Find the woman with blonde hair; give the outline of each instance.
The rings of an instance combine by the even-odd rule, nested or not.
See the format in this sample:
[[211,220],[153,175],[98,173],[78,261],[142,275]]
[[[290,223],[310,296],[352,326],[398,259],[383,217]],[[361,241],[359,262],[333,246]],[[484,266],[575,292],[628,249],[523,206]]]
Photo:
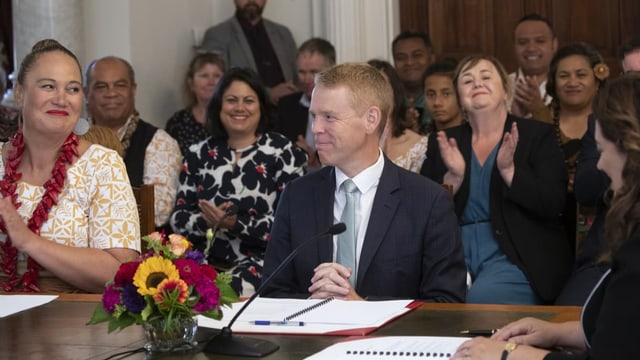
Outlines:
[[217,55],[212,53],[198,53],[192,58],[185,76],[183,86],[183,96],[187,107],[174,113],[165,126],[166,131],[178,142],[183,156],[187,153],[190,145],[197,143],[205,139],[209,136],[204,126],[206,121],[206,107],[213,95],[217,84],[225,71],[225,63],[223,59]]
[[512,91],[507,73],[497,59],[483,55],[473,55],[462,60],[456,69],[454,81],[461,106],[466,112],[468,122],[460,126],[433,133],[421,173],[437,182],[451,185],[461,230],[466,263],[472,282],[467,294],[467,303],[531,304],[551,303],[559,293],[571,269],[572,260],[560,219],[566,188],[566,173],[561,152],[555,138],[554,128],[548,124],[516,117],[508,113],[508,106]]

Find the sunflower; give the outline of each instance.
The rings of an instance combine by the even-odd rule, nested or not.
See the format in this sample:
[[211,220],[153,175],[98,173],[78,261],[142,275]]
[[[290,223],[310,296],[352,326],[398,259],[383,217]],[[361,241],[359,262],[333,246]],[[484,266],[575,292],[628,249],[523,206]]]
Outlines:
[[133,283],[138,289],[138,293],[144,296],[148,294],[152,296],[156,294],[158,285],[165,279],[179,279],[179,272],[171,260],[158,256],[154,256],[148,258],[140,264],[135,274]]

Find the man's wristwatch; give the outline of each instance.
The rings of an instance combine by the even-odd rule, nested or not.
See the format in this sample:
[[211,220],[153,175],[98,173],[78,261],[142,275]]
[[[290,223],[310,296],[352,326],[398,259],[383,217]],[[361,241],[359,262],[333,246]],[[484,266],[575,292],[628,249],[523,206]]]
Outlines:
[[507,360],[509,354],[517,348],[518,344],[511,342],[507,342],[505,345],[504,349],[501,356],[501,360]]

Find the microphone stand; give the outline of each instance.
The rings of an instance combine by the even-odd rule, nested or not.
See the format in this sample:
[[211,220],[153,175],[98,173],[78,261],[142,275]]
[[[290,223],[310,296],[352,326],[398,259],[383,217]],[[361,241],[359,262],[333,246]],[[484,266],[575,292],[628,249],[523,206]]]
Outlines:
[[270,283],[291,261],[297,254],[299,249],[318,238],[327,235],[334,235],[339,234],[345,231],[346,227],[344,223],[339,223],[333,225],[326,231],[310,238],[298,246],[278,265],[274,271],[248,299],[230,321],[228,325],[222,328],[219,334],[217,335],[204,347],[203,352],[208,353],[236,356],[257,357],[262,357],[272,353],[279,349],[279,345],[266,340],[239,336],[234,336],[231,327],[248,306],[251,303],[264,291]]

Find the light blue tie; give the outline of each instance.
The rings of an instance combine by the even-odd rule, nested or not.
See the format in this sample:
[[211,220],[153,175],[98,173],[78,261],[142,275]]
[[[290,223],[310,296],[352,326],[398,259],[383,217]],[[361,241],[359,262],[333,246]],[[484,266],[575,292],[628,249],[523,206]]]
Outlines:
[[346,202],[341,217],[340,221],[346,225],[346,231],[338,236],[338,245],[337,262],[352,269],[350,280],[351,285],[355,288],[356,278],[357,280],[356,241],[357,237],[355,211],[357,203],[357,198],[358,188],[350,178],[343,182],[341,186],[346,195]]

